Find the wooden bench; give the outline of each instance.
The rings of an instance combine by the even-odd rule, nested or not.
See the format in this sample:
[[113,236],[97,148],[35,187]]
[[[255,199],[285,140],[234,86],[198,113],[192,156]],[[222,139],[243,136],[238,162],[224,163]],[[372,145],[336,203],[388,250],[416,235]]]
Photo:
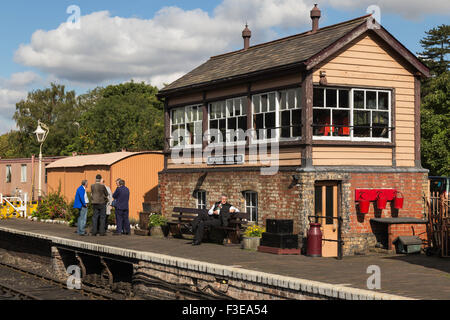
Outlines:
[[[241,212],[230,215],[229,224],[227,227],[216,227],[205,231],[205,239],[209,239],[213,235],[217,236],[215,240],[219,243],[223,243],[223,239],[227,239],[227,244],[240,244],[242,232],[244,231],[248,221],[250,218],[250,213]],[[175,207],[173,210],[172,221],[168,222],[170,232],[174,237],[183,238],[183,234],[192,234],[189,230],[188,225],[200,214],[208,214],[208,209],[196,209]]]

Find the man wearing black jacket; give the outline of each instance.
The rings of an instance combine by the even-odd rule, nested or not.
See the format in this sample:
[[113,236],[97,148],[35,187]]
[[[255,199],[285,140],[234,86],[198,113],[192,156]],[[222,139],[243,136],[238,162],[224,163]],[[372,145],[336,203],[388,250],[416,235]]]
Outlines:
[[213,207],[209,210],[208,214],[202,214],[197,216],[192,223],[192,229],[195,235],[193,243],[194,246],[200,245],[202,241],[205,229],[205,228],[210,227],[218,227],[222,226],[227,227],[229,218],[231,214],[241,212],[236,208],[227,202],[228,198],[226,195],[222,195],[221,201],[215,203]]

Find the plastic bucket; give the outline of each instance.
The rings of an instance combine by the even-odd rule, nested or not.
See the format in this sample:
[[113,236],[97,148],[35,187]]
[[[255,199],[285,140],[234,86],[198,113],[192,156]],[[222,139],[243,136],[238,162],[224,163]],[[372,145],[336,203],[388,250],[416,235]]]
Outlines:
[[370,205],[370,201],[368,200],[359,200],[359,207],[360,213],[367,214],[369,211]]
[[378,194],[377,203],[377,208],[382,210],[385,209],[386,209],[387,204],[387,200],[384,195],[385,194],[380,193]]
[[[396,195],[396,197],[394,199],[394,208],[397,209],[403,209],[404,204],[404,200],[403,195],[401,192],[397,192]],[[400,195],[401,197],[398,196]]]

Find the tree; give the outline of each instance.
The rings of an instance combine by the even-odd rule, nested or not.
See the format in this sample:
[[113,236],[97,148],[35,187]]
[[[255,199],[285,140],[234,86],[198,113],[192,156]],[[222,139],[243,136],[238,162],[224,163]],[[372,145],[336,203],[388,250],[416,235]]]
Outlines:
[[72,145],[68,146],[67,151],[76,151],[82,153],[102,153],[115,152],[125,149],[132,151],[155,150],[163,148],[163,133],[164,127],[162,103],[156,98],[157,88],[141,83],[128,82],[123,84],[109,86],[105,88],[99,88],[78,99],[84,106],[85,111],[81,117],[79,134]]
[[77,135],[77,120],[80,114],[74,91],[66,91],[65,86],[52,83],[50,88],[34,91],[29,93],[26,100],[23,100],[16,104],[16,111],[13,117],[20,131],[13,134],[20,156],[24,157],[28,157],[39,152],[39,147],[34,134],[39,119],[43,122],[50,128],[50,133],[47,138],[43,152],[46,155],[68,155],[64,151],[66,145],[70,144]]
[[429,169],[432,175],[450,175],[450,99],[449,95],[450,83],[450,77],[448,56],[450,52],[449,45],[450,29],[450,25],[441,25],[426,32],[426,37],[420,42],[424,50],[421,54],[421,59],[430,69],[432,76],[428,79],[422,80],[422,99],[421,114],[422,122],[421,126],[422,132],[422,162],[425,167]]
[[422,119],[422,161],[425,167],[429,169],[432,175],[441,176],[450,176],[450,84],[450,72],[446,72],[431,80],[429,84],[430,93],[426,95],[423,99],[422,109],[421,113]]
[[422,60],[430,69],[433,75],[439,75],[447,71],[449,67],[449,62],[447,59],[450,52],[449,44],[450,32],[450,25],[441,25],[426,32],[426,37],[420,41],[421,44],[424,49],[424,51],[419,54]]

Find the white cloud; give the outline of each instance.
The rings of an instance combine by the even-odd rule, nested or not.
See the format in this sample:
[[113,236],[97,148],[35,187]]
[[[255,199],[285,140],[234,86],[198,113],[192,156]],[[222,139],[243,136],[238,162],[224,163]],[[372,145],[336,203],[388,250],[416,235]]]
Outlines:
[[[15,61],[26,66],[33,67],[46,74],[47,79],[53,79],[57,81],[84,87],[133,79],[137,81],[142,80],[161,87],[163,83],[169,83],[199,65],[211,56],[243,47],[241,32],[246,21],[253,32],[252,44],[277,38],[279,29],[291,29],[289,33],[305,31],[311,26],[309,14],[315,0],[223,0],[210,14],[200,9],[184,10],[177,7],[165,7],[158,11],[152,19],[128,18],[113,16],[107,11],[95,12],[81,17],[81,30],[69,28],[65,22],[57,28],[49,31],[39,30],[34,33],[29,44],[22,44],[15,53]],[[318,6],[326,12],[327,6],[347,11],[358,10],[357,16],[364,15],[369,5],[378,4],[381,8],[381,13],[396,13],[407,18],[413,19],[429,13],[450,13],[450,0],[438,0],[433,3],[415,0],[324,0]],[[22,74],[22,81],[26,82],[26,76]]]
[[16,103],[23,99],[27,97],[27,90],[17,90],[4,88],[0,88],[0,135],[5,133],[14,128],[15,128],[15,123],[12,118],[15,111],[15,107]]
[[32,36],[30,43],[21,45],[15,54],[15,61],[24,65],[35,68],[57,78],[81,83],[96,84],[115,79],[147,78],[154,84],[158,85],[169,82],[200,64],[211,56],[242,46],[241,32],[247,20],[254,34],[253,43],[268,40],[274,36],[273,27],[289,28],[296,27],[303,27],[305,23],[309,23],[309,6],[298,0],[251,0],[244,2],[237,0],[224,0],[211,15],[200,9],[186,11],[176,7],[165,7],[158,11],[152,19],[124,18],[111,16],[108,11],[94,12],[81,18],[81,30],[70,29],[65,22],[57,28],[49,31],[38,30]]

